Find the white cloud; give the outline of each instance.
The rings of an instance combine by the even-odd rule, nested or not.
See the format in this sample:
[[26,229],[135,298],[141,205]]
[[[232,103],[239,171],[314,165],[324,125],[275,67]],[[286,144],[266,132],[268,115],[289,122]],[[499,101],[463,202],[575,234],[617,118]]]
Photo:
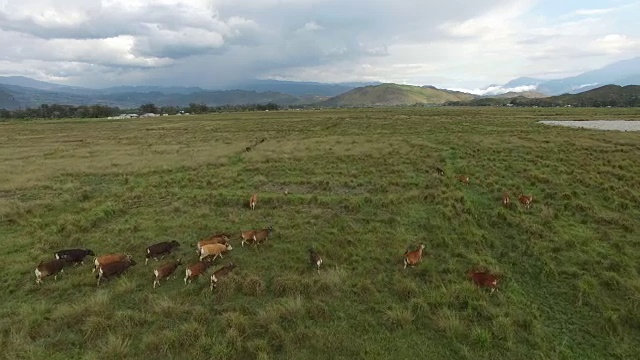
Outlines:
[[319,25],[314,21],[310,21],[310,22],[305,23],[303,27],[297,30],[298,32],[302,32],[309,31],[311,32],[324,29],[325,28]]
[[600,51],[606,54],[610,53],[615,54],[623,52],[630,49],[638,49],[638,40],[628,38],[626,35],[618,34],[608,34],[608,35],[598,38],[590,44],[595,51]]
[[579,9],[575,11],[575,15],[585,16],[602,15],[610,13],[618,9],[616,8],[603,8],[599,9]]
[[589,87],[596,86],[599,84],[597,83],[591,83],[587,84],[583,84],[578,86],[574,86],[570,88],[574,91],[582,89]]
[[451,90],[465,92],[477,95],[485,96],[492,95],[499,95],[511,92],[521,92],[536,91],[538,86],[536,85],[528,85],[524,86],[510,87],[495,86],[491,86],[484,88],[477,88],[473,89],[465,88],[451,88]]
[[549,0],[459,0],[455,2],[428,0],[210,0],[30,0],[12,1],[0,0],[1,75],[22,74],[45,80],[55,78],[63,82],[87,85],[118,85],[122,83],[167,83],[210,87],[254,77],[333,82],[368,80],[482,89],[482,84],[505,82],[519,76],[545,76],[586,70],[638,54],[640,34],[622,26],[622,16],[632,11],[631,5],[604,6],[596,9],[576,7],[552,16],[555,4]]

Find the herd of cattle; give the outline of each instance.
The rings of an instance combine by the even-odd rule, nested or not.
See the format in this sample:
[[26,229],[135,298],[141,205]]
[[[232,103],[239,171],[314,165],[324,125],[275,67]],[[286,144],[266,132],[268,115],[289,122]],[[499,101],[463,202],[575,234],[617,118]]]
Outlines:
[[[71,265],[76,266],[84,263],[86,256],[94,256],[92,272],[96,273],[98,287],[101,281],[120,275],[137,263],[130,254],[118,253],[98,256],[90,249],[77,249],[63,249],[55,253],[55,259],[40,262],[35,269],[36,283],[41,284],[44,278],[51,276],[56,280],[59,273],[64,272],[65,267]],[[231,236],[227,234],[217,234],[200,241],[196,245],[200,260],[186,267],[184,280],[185,284],[202,275],[213,263],[216,258],[222,258],[225,252],[233,249],[229,241]],[[165,241],[151,245],[146,248],[145,265],[148,264],[149,259],[158,259],[170,254],[180,247],[180,242],[174,241]],[[179,258],[163,264],[153,269],[154,278],[153,287],[159,286],[161,280],[169,278],[182,263]],[[259,244],[267,239],[273,229],[271,226],[265,229],[245,231],[242,232],[242,247],[246,243]],[[231,272],[236,266],[232,261],[210,274],[210,288],[213,292],[219,280]],[[322,261],[317,253],[313,252],[313,264],[319,265]]]
[[[127,269],[136,264],[131,255],[122,253],[97,256],[91,249],[65,249],[55,253],[55,259],[40,262],[35,269],[36,283],[40,285],[45,277],[53,276],[56,280],[58,274],[64,271],[65,266],[83,264],[86,256],[94,256],[94,264],[92,272],[96,272],[97,286],[101,281],[123,274]],[[220,233],[199,241],[196,245],[196,251],[199,256],[198,261],[186,267],[184,280],[185,284],[204,274],[218,257],[222,258],[224,253],[233,249],[229,241],[232,235]],[[161,242],[146,247],[145,266],[151,258],[157,260],[171,253],[180,247],[180,243],[174,240]],[[488,287],[492,293],[496,290],[499,276],[486,270],[470,270],[467,274],[477,286]],[[273,230],[272,225],[265,229],[242,231],[240,235],[242,248],[246,244],[257,245],[267,240]],[[160,280],[168,279],[183,262],[178,258],[156,267],[153,271],[154,278],[153,289],[160,285]],[[409,266],[414,266],[421,262],[425,245],[421,243],[416,250],[406,251],[403,255],[404,270]],[[231,261],[210,274],[210,290],[213,291],[219,281],[233,270],[237,266]],[[309,248],[309,263],[319,272],[323,259],[314,248]],[[534,197],[520,194],[518,198],[520,203],[528,210]],[[249,209],[254,210],[257,203],[257,194],[253,194],[249,201]],[[502,199],[504,207],[510,207],[510,196],[505,192]],[[461,175],[457,179],[465,185],[469,183],[469,176]],[[444,175],[444,171],[436,167],[436,171],[440,176]]]

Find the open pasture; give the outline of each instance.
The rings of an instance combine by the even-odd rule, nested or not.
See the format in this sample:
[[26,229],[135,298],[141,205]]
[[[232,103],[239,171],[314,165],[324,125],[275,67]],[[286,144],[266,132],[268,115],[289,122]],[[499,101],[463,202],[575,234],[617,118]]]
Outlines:
[[[579,129],[539,124],[538,120],[640,119],[636,109],[511,109],[401,108],[237,113],[131,120],[67,120],[0,123],[0,353],[8,359],[405,359],[640,359],[640,134]],[[121,276],[96,286],[91,259],[37,285],[33,271],[40,261],[51,259],[57,250],[76,247],[92,249],[97,255],[119,252],[131,254],[137,263]],[[185,266],[197,262],[196,242],[216,233],[230,233],[232,248],[200,277],[185,286]],[[155,242],[177,240],[182,246],[165,259],[144,264],[145,248]],[[476,287],[466,273],[473,268],[485,268],[500,275],[497,291]],[[153,268],[177,257],[183,259],[174,276],[153,290]],[[269,239],[257,247],[240,244],[240,231],[274,227]],[[403,253],[420,245],[425,244],[421,263],[403,269]],[[232,260],[237,266],[210,291],[209,274]],[[308,262],[310,246],[324,259],[319,271]],[[517,200],[520,193],[534,197],[528,210]],[[503,192],[510,193],[510,207],[503,206]],[[249,209],[249,198],[257,193],[255,210]],[[468,175],[468,185],[458,179]]]

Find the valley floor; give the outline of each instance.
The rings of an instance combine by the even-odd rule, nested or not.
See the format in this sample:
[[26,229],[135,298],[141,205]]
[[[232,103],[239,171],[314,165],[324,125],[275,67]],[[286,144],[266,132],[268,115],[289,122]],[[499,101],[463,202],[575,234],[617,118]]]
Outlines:
[[[640,119],[635,109],[399,108],[309,111],[277,111],[121,120],[10,121],[0,125],[0,348],[5,358],[104,359],[509,359],[640,359],[640,185],[640,133],[612,132],[543,125],[539,120]],[[178,267],[176,276],[153,290],[153,268],[169,259],[143,264],[146,246],[163,240],[178,240],[182,246],[171,258],[180,257],[187,265],[197,261],[195,242],[220,231],[233,234],[232,249],[203,276],[187,286],[183,281],[185,266]],[[89,261],[37,286],[33,272],[39,261],[52,259],[55,250],[84,246],[99,254],[122,252],[131,254],[138,263],[122,276],[97,286]],[[484,267],[501,275],[496,294],[474,286],[466,274],[473,267]],[[240,246],[240,231],[274,226],[272,236],[260,247]],[[208,281],[209,273],[232,260],[238,267],[210,293]],[[423,262],[403,270],[402,253],[424,243]],[[312,246],[325,258],[319,274],[309,265],[307,249]],[[533,196],[532,207],[526,211],[516,199],[520,193]],[[252,193],[259,194],[255,211],[246,206]],[[512,205],[506,209],[501,202],[503,192],[510,193]],[[469,175],[469,185],[458,182],[458,175]]]

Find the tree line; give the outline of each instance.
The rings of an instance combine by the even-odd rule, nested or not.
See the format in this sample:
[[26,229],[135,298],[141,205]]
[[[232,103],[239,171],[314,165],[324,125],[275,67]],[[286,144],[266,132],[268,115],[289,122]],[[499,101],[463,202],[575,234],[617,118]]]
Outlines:
[[237,105],[209,106],[202,104],[190,103],[187,107],[173,106],[157,106],[152,103],[142,104],[139,108],[129,109],[122,109],[118,107],[112,107],[105,105],[79,105],[81,106],[58,104],[43,104],[38,107],[32,108],[25,108],[12,110],[0,109],[0,119],[45,119],[68,118],[103,118],[125,114],[142,114],[149,113],[174,115],[179,113],[202,114],[218,112],[256,111],[279,110],[280,106],[274,103]]

